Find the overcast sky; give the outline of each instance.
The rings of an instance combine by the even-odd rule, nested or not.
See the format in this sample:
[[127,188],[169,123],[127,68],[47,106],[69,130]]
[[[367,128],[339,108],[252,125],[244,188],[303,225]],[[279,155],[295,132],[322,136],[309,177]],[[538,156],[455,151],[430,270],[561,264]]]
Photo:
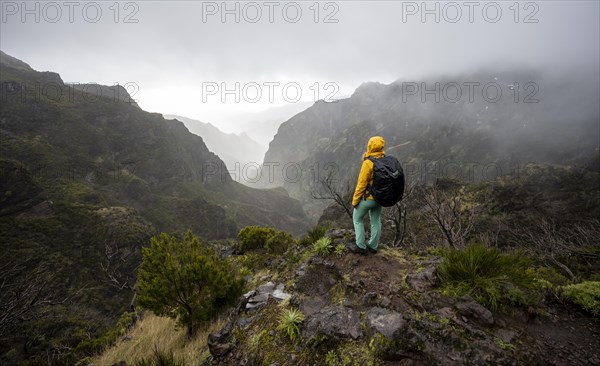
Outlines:
[[[182,115],[213,123],[228,131],[237,130],[233,122],[241,114],[293,103],[298,98],[303,101],[348,95],[364,81],[389,83],[398,79],[415,80],[422,76],[466,72],[475,69],[503,70],[512,67],[541,69],[561,73],[586,68],[598,74],[599,60],[599,1],[587,1],[481,2],[427,2],[427,14],[421,2],[381,1],[284,2],[272,1],[242,2],[228,1],[224,10],[223,2],[180,1],[86,2],[28,2],[24,10],[21,1],[3,1],[0,46],[3,51],[28,63],[35,69],[56,71],[68,82],[97,82],[103,84],[127,84],[142,108],[148,111]],[[236,104],[234,94],[223,95],[223,88],[234,90],[239,82],[240,102]]]

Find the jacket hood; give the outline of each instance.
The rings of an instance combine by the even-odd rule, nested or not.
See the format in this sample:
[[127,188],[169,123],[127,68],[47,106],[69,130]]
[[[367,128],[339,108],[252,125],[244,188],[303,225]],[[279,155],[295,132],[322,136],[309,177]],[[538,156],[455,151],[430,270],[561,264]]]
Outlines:
[[369,139],[367,146],[367,151],[365,155],[365,158],[372,157],[380,157],[384,155],[384,148],[385,142],[383,138],[379,136],[374,136]]

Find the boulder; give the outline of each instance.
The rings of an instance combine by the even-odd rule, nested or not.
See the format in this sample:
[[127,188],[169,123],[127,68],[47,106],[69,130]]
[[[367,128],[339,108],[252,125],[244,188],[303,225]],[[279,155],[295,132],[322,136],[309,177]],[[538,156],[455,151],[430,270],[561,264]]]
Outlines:
[[211,355],[215,358],[223,357],[233,349],[233,345],[230,343],[231,333],[233,329],[233,322],[228,322],[220,331],[209,334],[208,339],[208,345]]
[[260,294],[270,294],[274,292],[275,286],[273,282],[269,282],[265,284],[260,286],[257,288],[257,292]]
[[329,296],[328,293],[331,288],[338,282],[341,277],[334,263],[317,257],[314,257],[308,260],[308,265],[297,271],[297,278],[295,282],[295,289],[300,293],[311,296]]
[[379,333],[389,340],[399,337],[406,329],[408,325],[408,321],[404,319],[400,313],[391,310],[375,307],[366,312],[366,317],[367,325],[373,330]]
[[422,271],[417,273],[407,275],[406,280],[407,284],[413,289],[421,292],[426,290],[437,285],[439,280],[437,275],[436,264],[431,264]]
[[358,339],[363,335],[360,329],[360,318],[358,313],[352,309],[347,307],[337,305],[335,306],[329,306],[324,308],[320,311],[308,317],[305,322],[305,326],[302,332],[303,337],[312,340],[320,335],[331,339],[340,340],[349,338]]
[[482,323],[486,325],[494,325],[494,319],[492,313],[486,308],[481,305],[469,296],[463,296],[455,306],[458,312],[463,316],[469,319],[473,319]]

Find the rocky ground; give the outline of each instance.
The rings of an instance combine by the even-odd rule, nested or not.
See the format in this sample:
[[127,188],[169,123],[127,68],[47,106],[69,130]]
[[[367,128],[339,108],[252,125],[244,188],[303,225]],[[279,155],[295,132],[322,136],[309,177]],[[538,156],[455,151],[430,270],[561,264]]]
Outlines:
[[[225,327],[209,336],[209,346],[212,356],[210,365],[503,365],[600,365],[600,329],[596,320],[557,300],[547,299],[540,308],[513,308],[493,313],[468,296],[457,299],[446,295],[439,289],[436,268],[441,258],[431,255],[409,255],[400,250],[382,248],[379,253],[366,256],[349,253],[324,257],[309,256],[296,267],[277,262],[278,272],[262,276],[262,285],[243,296]],[[277,327],[280,314],[290,308],[298,308],[304,315],[299,337],[293,342]],[[348,233],[342,230],[328,232],[334,244],[350,242]]]

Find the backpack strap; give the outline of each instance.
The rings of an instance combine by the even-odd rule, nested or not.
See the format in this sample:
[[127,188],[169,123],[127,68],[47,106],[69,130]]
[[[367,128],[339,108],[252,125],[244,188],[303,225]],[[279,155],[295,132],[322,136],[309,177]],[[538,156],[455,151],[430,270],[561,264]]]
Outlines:
[[[368,195],[372,188],[372,181],[371,184],[368,184],[364,194],[363,196],[363,200],[367,200]],[[367,157],[366,159],[370,160],[373,164],[373,166],[375,162],[373,157]]]

